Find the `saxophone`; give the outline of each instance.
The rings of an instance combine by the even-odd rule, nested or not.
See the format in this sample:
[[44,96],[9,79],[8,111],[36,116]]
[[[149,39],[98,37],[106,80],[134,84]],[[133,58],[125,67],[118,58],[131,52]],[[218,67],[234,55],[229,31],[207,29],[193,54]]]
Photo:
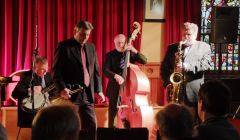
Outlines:
[[182,60],[184,52],[182,50],[182,45],[186,43],[186,41],[180,41],[179,45],[178,46],[178,52],[177,50],[178,57],[174,57],[176,58],[175,61],[174,71],[170,76],[170,80],[171,84],[167,85],[168,91],[168,102],[179,103],[179,94],[181,86],[182,82],[183,84],[184,79],[182,71],[177,71],[177,65],[182,64]]

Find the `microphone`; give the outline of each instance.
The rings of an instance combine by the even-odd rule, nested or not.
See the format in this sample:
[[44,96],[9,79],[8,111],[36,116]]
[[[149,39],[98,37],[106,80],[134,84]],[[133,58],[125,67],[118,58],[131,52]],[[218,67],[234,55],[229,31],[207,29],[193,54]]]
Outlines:
[[38,55],[39,49],[39,47],[36,47],[34,50],[34,54],[37,55]]
[[184,41],[180,41],[180,46],[185,44],[185,42],[186,44],[188,40],[182,40]]

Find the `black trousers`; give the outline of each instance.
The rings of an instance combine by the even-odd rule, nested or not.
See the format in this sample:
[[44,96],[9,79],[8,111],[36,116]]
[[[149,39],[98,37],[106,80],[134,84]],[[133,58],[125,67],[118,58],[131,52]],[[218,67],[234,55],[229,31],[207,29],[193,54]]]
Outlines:
[[92,103],[86,103],[88,104],[78,106],[79,108],[79,114],[81,122],[81,128],[82,132],[84,132],[81,136],[80,134],[80,139],[83,140],[96,140],[97,127],[96,120],[96,115],[94,107],[94,104]]
[[81,130],[80,139],[83,140],[96,140],[97,129],[96,116],[94,105],[95,104],[89,101],[90,97],[89,94],[91,94],[90,89],[91,88],[85,88],[83,93],[78,94],[76,105],[78,107],[79,117],[80,115],[81,126]]

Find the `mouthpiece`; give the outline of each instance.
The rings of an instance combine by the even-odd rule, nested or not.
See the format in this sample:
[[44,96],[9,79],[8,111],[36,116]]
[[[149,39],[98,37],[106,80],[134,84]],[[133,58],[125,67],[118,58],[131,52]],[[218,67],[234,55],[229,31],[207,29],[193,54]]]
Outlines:
[[180,41],[180,45],[182,45],[186,43],[187,43],[188,40],[183,40],[185,41]]

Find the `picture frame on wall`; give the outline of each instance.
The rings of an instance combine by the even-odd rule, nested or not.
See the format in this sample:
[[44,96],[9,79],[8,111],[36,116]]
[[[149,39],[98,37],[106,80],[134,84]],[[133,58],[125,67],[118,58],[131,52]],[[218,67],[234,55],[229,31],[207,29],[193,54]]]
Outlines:
[[164,22],[165,20],[165,15],[164,10],[165,12],[164,7],[165,7],[164,0],[145,0],[144,18],[144,21],[149,22],[147,21],[152,22],[150,21],[157,22]]

